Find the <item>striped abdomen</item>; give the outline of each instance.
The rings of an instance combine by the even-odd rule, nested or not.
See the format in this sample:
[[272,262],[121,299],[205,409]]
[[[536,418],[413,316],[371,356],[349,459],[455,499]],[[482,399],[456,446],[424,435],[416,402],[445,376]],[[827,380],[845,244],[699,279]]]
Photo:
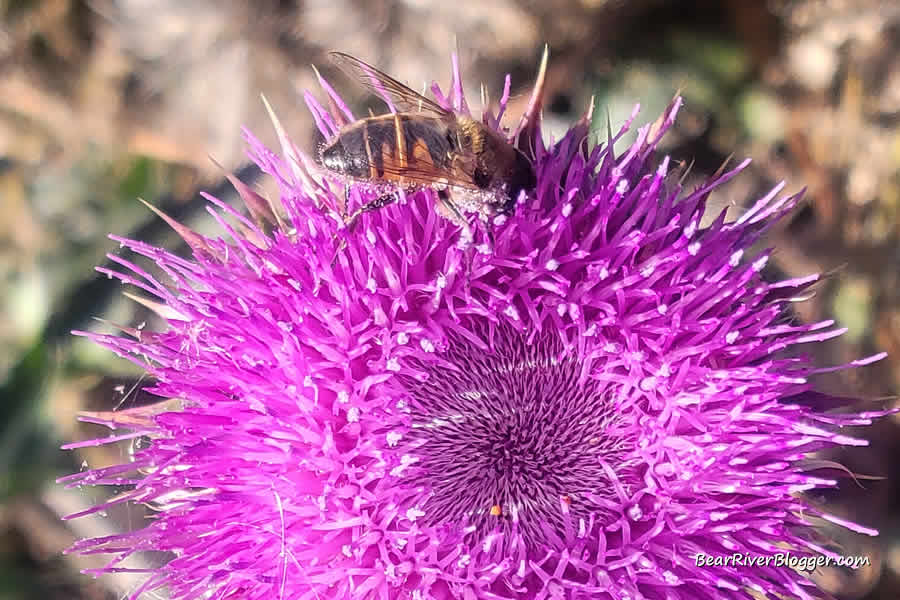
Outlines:
[[400,184],[426,184],[447,174],[451,168],[450,156],[456,149],[455,139],[444,120],[422,115],[400,113],[363,119],[345,127],[334,141],[323,148],[319,156],[320,163],[330,170],[353,178],[390,181]]

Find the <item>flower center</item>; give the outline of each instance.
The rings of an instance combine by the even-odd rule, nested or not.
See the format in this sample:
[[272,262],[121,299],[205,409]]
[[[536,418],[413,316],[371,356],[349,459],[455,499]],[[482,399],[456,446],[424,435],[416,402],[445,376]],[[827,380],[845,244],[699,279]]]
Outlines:
[[412,446],[419,461],[411,478],[426,494],[421,501],[426,517],[433,524],[454,524],[483,536],[499,530],[510,541],[519,535],[527,546],[554,545],[573,535],[583,534],[603,517],[602,501],[613,496],[608,469],[619,472],[629,447],[604,385],[579,376],[581,361],[561,353],[561,345],[547,334],[530,342],[512,330],[500,329],[493,338],[493,351],[486,352],[465,339],[455,339],[439,357],[453,366],[419,364],[429,375],[425,381],[407,381],[412,419]]

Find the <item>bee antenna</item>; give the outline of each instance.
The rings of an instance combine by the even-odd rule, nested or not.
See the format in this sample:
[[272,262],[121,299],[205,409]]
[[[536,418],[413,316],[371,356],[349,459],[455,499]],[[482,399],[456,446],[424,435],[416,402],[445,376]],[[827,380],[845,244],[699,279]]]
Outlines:
[[734,156],[734,151],[727,156],[723,162],[712,176],[712,179],[716,179],[722,175],[730,162],[731,162]]
[[691,161],[687,165],[679,179],[679,185],[683,185],[685,181],[691,172],[693,168],[695,163],[695,159],[691,157]]

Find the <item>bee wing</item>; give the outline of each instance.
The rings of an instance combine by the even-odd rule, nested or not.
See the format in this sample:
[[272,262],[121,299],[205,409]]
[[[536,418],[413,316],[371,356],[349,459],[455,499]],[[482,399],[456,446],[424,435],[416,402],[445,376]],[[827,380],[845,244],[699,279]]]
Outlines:
[[438,167],[428,164],[410,164],[404,167],[396,164],[386,164],[380,167],[383,173],[390,176],[389,180],[395,181],[401,185],[408,185],[412,187],[432,187],[438,189],[446,187],[447,188],[465,190],[479,190],[470,174],[459,168],[447,169]]
[[329,56],[336,66],[363,85],[373,93],[383,98],[389,98],[399,110],[403,111],[431,113],[441,117],[449,117],[452,113],[431,100],[420,94],[381,71],[359,59],[348,54],[340,52],[330,52]]
[[474,179],[476,157],[467,150],[452,150],[446,141],[445,131],[439,118],[432,116],[416,118],[415,123],[406,125],[415,128],[415,140],[406,139],[408,144],[402,156],[397,147],[397,139],[394,121],[390,116],[370,118],[366,130],[367,150],[357,160],[363,159],[372,179],[382,179],[404,186],[450,187],[460,189],[478,189]]

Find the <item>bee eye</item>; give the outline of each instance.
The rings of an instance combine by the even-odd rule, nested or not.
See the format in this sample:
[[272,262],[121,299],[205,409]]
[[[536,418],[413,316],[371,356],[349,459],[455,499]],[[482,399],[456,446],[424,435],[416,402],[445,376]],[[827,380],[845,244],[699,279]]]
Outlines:
[[472,139],[471,135],[465,135],[463,139],[463,143],[467,146],[471,144],[472,140]]

